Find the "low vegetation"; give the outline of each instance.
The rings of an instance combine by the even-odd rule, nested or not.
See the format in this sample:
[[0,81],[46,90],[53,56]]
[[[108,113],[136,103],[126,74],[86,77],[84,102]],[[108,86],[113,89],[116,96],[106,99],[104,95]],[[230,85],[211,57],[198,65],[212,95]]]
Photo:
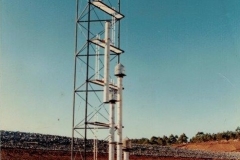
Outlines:
[[131,139],[132,143],[141,144],[148,144],[166,146],[176,144],[188,143],[188,142],[192,143],[196,143],[212,141],[216,141],[227,140],[227,141],[231,139],[233,140],[238,139],[240,140],[240,127],[236,127],[238,128],[234,131],[229,131],[210,134],[210,133],[199,132],[193,137],[188,141],[189,138],[187,137],[185,133],[181,134],[180,136],[171,134],[169,137],[165,136],[165,135],[162,137],[153,136],[149,139],[147,138],[135,139]]

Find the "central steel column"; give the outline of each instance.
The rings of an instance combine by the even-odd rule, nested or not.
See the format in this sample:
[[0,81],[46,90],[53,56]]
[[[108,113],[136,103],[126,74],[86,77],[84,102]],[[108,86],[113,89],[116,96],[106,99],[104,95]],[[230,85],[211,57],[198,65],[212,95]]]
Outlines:
[[115,141],[114,143],[115,139],[114,135],[115,125],[115,102],[111,102],[113,103],[110,103],[109,108],[109,129],[110,127],[109,132],[109,160],[114,160],[114,153],[115,155],[114,149]]
[[122,77],[119,76],[117,79],[118,91],[117,97],[118,103],[116,104],[118,104],[117,108],[118,112],[117,122],[118,126],[117,135],[117,160],[122,160]]

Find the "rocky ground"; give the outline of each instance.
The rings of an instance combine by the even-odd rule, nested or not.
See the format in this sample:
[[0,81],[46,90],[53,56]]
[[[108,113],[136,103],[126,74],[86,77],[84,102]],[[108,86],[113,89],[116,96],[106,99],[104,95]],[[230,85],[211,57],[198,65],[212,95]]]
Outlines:
[[[240,140],[230,140],[228,141],[219,141],[200,143],[193,143],[171,146],[173,147],[146,146],[141,146],[135,145],[135,152],[131,153],[130,160],[221,160],[231,159],[234,160],[240,160]],[[71,155],[70,151],[58,150],[34,149],[12,148],[1,148],[0,160],[69,160]],[[100,153],[98,155],[98,160],[104,160],[108,159],[108,154]],[[93,159],[92,153],[88,153],[87,158],[89,160]],[[75,159],[82,159],[82,154],[78,154]],[[223,154],[223,156],[211,156],[215,154]],[[229,158],[226,158],[225,154],[230,155]],[[201,155],[207,155],[207,158]],[[166,154],[168,156],[162,156]],[[191,156],[193,157],[186,157]],[[210,153],[210,158],[209,156]]]
[[[70,152],[66,151],[50,151],[42,150],[24,149],[2,149],[1,152],[1,160],[70,160]],[[211,159],[197,158],[191,158],[171,157],[163,157],[143,156],[130,156],[130,159],[133,160],[209,160]],[[105,160],[109,157],[108,156],[107,154],[101,154],[99,155],[98,156],[98,160]],[[91,154],[88,154],[88,159],[91,160],[93,159]],[[81,158],[80,154],[76,159],[80,160]],[[213,159],[216,160],[218,159]]]

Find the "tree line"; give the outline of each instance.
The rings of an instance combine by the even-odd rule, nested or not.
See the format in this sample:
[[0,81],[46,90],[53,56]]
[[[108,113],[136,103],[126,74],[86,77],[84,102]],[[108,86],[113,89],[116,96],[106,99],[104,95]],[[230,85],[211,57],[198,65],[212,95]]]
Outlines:
[[169,137],[164,135],[163,137],[159,137],[153,136],[149,139],[147,138],[135,139],[131,139],[132,144],[133,143],[140,144],[146,144],[159,145],[163,146],[175,144],[179,144],[186,143],[188,142],[188,138],[185,133],[181,134],[180,136],[171,134]]
[[149,139],[147,138],[135,139],[131,139],[132,144],[133,143],[140,144],[148,144],[165,146],[170,145],[176,144],[191,143],[197,143],[211,141],[216,141],[233,139],[239,139],[240,141],[240,127],[236,127],[238,128],[234,131],[229,131],[210,134],[210,133],[199,132],[189,140],[188,140],[189,138],[187,137],[185,133],[181,134],[180,136],[171,134],[170,136],[165,136],[165,135],[162,137],[153,136]]
[[191,144],[192,143],[196,143],[212,141],[216,141],[227,140],[227,141],[231,139],[233,140],[235,139],[239,139],[240,141],[240,127],[236,127],[238,128],[234,131],[232,131],[220,132],[215,134],[215,133],[212,134],[208,133],[198,132],[195,136],[190,139]]

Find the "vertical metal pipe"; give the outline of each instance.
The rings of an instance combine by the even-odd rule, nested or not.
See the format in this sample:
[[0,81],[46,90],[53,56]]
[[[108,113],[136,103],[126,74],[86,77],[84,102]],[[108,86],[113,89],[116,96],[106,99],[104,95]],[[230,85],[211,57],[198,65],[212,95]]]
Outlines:
[[129,160],[129,152],[128,151],[124,151],[124,156],[123,160]]
[[[118,48],[120,48],[120,19],[118,22]],[[121,13],[121,11],[120,0],[118,0],[118,12]],[[120,54],[118,54],[118,63],[120,63]]]
[[98,148],[97,144],[98,146],[98,141],[96,137],[94,138],[94,142],[93,155],[93,160],[97,160],[97,157]]
[[114,160],[114,147],[115,141],[114,143],[115,139],[114,135],[115,123],[115,105],[114,103],[110,103],[109,108],[109,160]]
[[78,3],[79,5],[78,1],[80,0],[76,0],[76,17],[75,24],[76,22],[75,27],[75,46],[74,61],[74,83],[73,98],[73,108],[72,123],[72,132],[71,147],[71,160],[73,160],[74,144],[74,126],[75,128],[74,124],[75,126],[74,120],[75,122],[75,98],[76,82],[76,71],[77,57],[76,57],[78,46],[77,44],[78,40],[77,42],[78,26]]
[[117,135],[117,160],[122,160],[122,99],[123,101],[122,96],[122,77],[117,77],[118,92],[117,97],[118,102],[117,105],[118,103],[117,110],[118,110],[117,113],[118,114],[117,121],[118,126]]
[[110,59],[109,61],[110,57],[110,22],[106,22],[105,25],[105,42],[104,59],[104,93],[103,102],[108,103],[109,101],[109,67]]
[[[89,71],[89,56],[90,48],[90,44],[89,44],[90,42],[88,40],[87,46],[87,62],[86,67],[87,65],[86,74],[86,87],[85,102],[85,124],[84,131],[85,129],[84,136],[84,160],[86,160],[86,150],[87,134],[87,119],[88,103],[88,87],[89,83],[88,85]],[[90,38],[90,10],[91,12],[90,7],[91,7],[90,0],[88,0],[88,27],[87,33],[88,31],[87,38],[89,40]]]
[[74,144],[74,129],[75,131],[74,126],[75,128],[74,124],[75,126],[74,120],[75,122],[75,97],[76,83],[76,57],[75,55],[75,60],[74,71],[75,69],[74,76],[74,88],[73,95],[74,93],[73,98],[73,108],[72,123],[72,132],[71,147],[71,160],[73,160],[73,156]]
[[[118,117],[117,124],[118,122],[117,139],[118,139],[117,142],[117,160],[122,160],[122,77],[119,76],[117,79],[118,87],[118,96],[117,94],[118,106],[117,108],[118,112]],[[120,21],[118,21],[118,48],[120,48]],[[121,0],[118,0],[118,10],[119,14],[121,12],[121,8],[120,4]],[[120,64],[120,55],[118,55],[118,64]]]

